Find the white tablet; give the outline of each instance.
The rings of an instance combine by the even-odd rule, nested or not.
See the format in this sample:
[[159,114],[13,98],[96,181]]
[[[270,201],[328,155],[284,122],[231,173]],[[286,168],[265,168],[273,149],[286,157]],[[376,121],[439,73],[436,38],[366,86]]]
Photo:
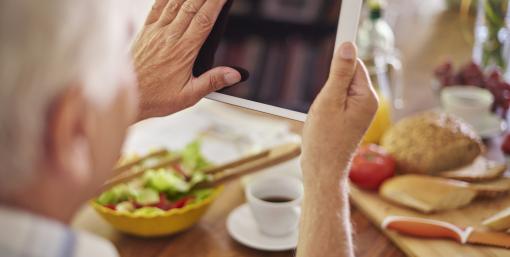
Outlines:
[[262,0],[258,1],[246,0],[235,0],[229,13],[225,29],[215,56],[214,66],[240,66],[250,73],[249,79],[242,83],[210,94],[206,98],[304,122],[309,107],[327,79],[332,56],[336,46],[348,41],[355,41],[363,0]]

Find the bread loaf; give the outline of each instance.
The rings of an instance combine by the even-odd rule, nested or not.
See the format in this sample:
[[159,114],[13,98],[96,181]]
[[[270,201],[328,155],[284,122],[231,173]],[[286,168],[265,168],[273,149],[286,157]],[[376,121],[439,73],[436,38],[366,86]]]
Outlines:
[[473,162],[474,159],[482,153],[484,148],[480,138],[470,126],[461,120],[457,118],[441,112],[426,112],[403,119],[388,130],[383,137],[381,143],[386,150],[393,155],[397,162],[397,168],[399,172],[406,173],[431,174],[431,175],[465,166]]

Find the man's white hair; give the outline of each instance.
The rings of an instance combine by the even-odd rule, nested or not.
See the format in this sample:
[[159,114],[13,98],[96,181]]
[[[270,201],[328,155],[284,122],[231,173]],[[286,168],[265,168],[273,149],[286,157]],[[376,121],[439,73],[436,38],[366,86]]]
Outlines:
[[123,1],[109,0],[0,0],[0,179],[0,192],[7,192],[28,181],[35,169],[34,164],[36,160],[45,149],[44,130],[51,103],[70,85],[79,85],[84,87],[85,94],[93,101],[104,106],[108,105],[116,94],[121,74],[130,63],[127,52],[128,22]]

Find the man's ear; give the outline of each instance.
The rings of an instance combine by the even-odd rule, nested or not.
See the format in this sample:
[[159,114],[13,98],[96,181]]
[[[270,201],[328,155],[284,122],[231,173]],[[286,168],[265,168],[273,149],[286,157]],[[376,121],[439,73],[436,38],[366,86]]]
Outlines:
[[77,86],[72,86],[56,97],[48,113],[47,119],[46,140],[47,151],[45,163],[48,163],[50,172],[54,175],[69,181],[73,184],[79,183],[80,184],[85,183],[90,179],[91,173],[91,161],[89,141],[85,132],[85,128],[88,122],[93,122],[86,107],[87,102],[81,88]]

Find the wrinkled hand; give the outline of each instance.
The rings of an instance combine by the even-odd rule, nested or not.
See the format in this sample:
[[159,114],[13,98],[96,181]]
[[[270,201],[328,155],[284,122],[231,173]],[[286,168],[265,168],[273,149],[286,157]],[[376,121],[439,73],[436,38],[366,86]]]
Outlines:
[[210,92],[216,91],[226,86],[238,83],[241,79],[241,74],[234,69],[227,67],[217,67],[196,78],[192,73],[193,65],[201,47],[207,38],[226,0],[156,0],[154,5],[146,21],[145,25],[133,47],[134,63],[138,78],[140,93],[140,110],[139,119],[169,115],[193,105]]
[[328,80],[311,107],[303,132],[302,162],[304,181],[314,183],[320,178],[337,183],[339,179],[346,178],[348,166],[353,154],[370,124],[378,108],[378,101],[365,67],[361,61],[357,60],[356,47],[351,43],[345,43],[336,51]]

